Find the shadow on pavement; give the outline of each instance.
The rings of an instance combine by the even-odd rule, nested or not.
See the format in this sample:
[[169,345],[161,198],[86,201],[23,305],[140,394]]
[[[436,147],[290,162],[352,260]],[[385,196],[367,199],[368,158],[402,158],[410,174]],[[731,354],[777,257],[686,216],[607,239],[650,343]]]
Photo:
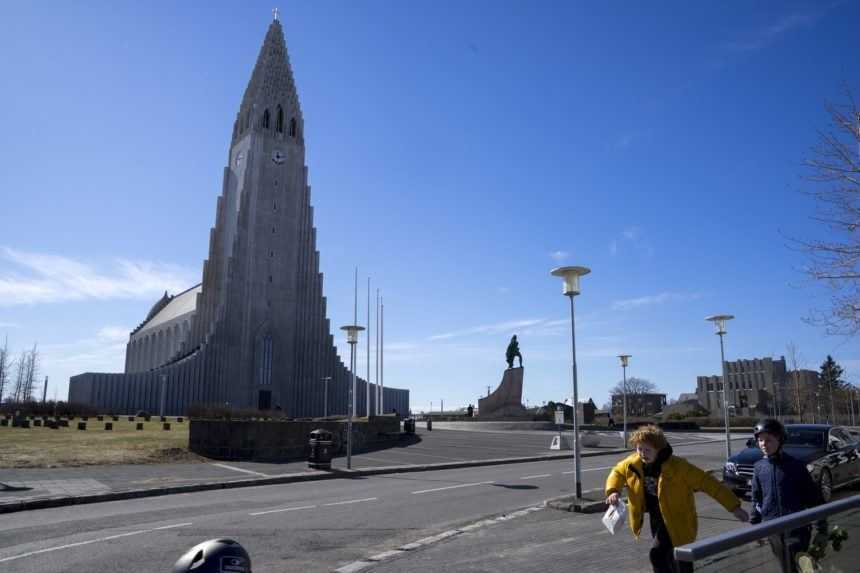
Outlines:
[[539,487],[535,485],[523,484],[511,485],[507,484],[495,483],[490,484],[495,487],[499,487],[507,489],[516,490],[530,490],[539,489]]

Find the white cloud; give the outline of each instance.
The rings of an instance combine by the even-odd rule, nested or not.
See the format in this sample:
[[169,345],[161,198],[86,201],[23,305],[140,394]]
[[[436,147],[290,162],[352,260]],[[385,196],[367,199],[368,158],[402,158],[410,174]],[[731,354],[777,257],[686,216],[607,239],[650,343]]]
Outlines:
[[91,299],[101,300],[114,299],[146,299],[156,297],[165,291],[180,292],[195,283],[194,273],[175,265],[146,261],[115,260],[109,270],[97,270],[93,266],[70,258],[49,254],[23,252],[3,247],[0,251],[0,259],[5,259],[4,271],[0,271],[0,306],[53,303]]
[[558,262],[561,262],[565,260],[569,257],[569,253],[561,250],[557,250],[549,254],[550,258]]
[[508,332],[533,326],[545,322],[545,319],[533,319],[527,320],[512,321],[480,326],[431,336],[426,339],[429,341],[441,340],[477,334]]
[[636,298],[621,300],[613,302],[612,309],[625,311],[645,306],[649,306],[673,302],[679,302],[699,299],[702,295],[699,293],[678,293],[664,292],[654,295],[649,295]]
[[772,24],[754,31],[743,38],[725,44],[724,47],[730,51],[737,52],[753,52],[764,48],[776,42],[779,38],[797,28],[811,25],[819,18],[820,14],[809,12],[793,12],[784,15]]
[[617,255],[619,251],[627,245],[631,246],[637,251],[643,253],[648,256],[653,256],[654,250],[642,237],[642,232],[638,227],[633,226],[625,229],[621,232],[620,236],[611,240],[609,247],[609,251],[612,256]]
[[105,326],[99,330],[98,335],[97,333],[98,338],[106,341],[119,342],[127,343],[131,329],[126,327],[110,326]]
[[19,324],[10,322],[0,322],[0,328],[19,328],[20,326]]

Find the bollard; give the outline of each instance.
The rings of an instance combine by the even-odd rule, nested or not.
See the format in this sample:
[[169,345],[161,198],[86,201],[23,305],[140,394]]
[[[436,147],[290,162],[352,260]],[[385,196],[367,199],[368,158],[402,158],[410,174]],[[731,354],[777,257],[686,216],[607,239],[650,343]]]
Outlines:
[[136,429],[137,431],[141,431],[144,429],[144,425],[142,422],[138,422],[136,425]]
[[78,422],[77,427],[78,430],[86,430],[87,424],[86,422]]
[[105,422],[104,426],[104,430],[107,431],[112,431],[113,427],[113,423],[111,422]]
[[163,425],[163,430],[168,431],[171,429],[171,424],[168,422],[164,422]]

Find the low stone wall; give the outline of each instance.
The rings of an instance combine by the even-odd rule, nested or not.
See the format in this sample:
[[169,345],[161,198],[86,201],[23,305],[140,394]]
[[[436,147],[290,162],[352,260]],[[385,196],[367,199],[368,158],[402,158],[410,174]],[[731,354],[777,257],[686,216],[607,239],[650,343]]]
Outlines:
[[[260,421],[191,419],[189,431],[189,449],[198,454],[210,458],[226,460],[248,460],[270,462],[280,462],[306,458],[309,450],[308,443],[310,431],[323,429],[333,433],[335,452],[345,453],[346,445],[347,425],[346,421]],[[385,443],[397,440],[400,433],[400,416],[384,415],[353,423],[353,454]]]

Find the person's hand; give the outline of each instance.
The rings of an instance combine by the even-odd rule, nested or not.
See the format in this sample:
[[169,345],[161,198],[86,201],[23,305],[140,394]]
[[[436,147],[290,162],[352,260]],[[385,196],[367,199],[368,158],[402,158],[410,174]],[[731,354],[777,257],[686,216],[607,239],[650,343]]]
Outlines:
[[733,515],[741,522],[749,522],[749,516],[747,512],[739,505],[735,510],[732,511]]
[[614,505],[618,504],[619,500],[619,495],[616,491],[607,497],[605,501],[606,505]]

